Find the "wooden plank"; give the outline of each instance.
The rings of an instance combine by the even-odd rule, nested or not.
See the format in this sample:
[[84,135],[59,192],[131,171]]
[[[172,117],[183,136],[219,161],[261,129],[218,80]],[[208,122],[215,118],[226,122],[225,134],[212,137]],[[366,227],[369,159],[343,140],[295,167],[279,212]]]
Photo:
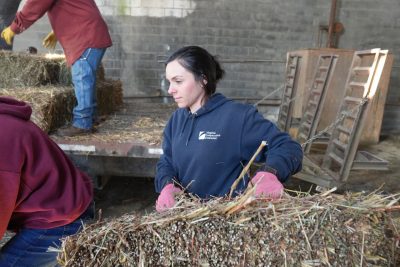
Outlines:
[[380,136],[385,105],[390,79],[393,62],[393,54],[388,54],[385,65],[383,71],[376,93],[373,98],[370,104],[369,111],[367,114],[366,122],[363,129],[364,129],[363,133],[361,137],[360,143],[364,145],[367,144],[378,144]]

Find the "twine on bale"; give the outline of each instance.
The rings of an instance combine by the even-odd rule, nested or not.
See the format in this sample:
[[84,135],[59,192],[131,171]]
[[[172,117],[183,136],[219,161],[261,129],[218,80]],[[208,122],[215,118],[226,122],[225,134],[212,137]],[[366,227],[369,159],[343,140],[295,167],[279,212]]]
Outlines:
[[394,266],[400,264],[400,235],[399,202],[400,194],[384,195],[375,192],[367,195],[362,193],[349,193],[342,195],[328,193],[313,195],[302,193],[292,196],[285,194],[282,199],[272,202],[262,199],[247,201],[251,194],[242,195],[233,199],[217,198],[204,202],[196,198],[181,198],[173,209],[163,214],[153,213],[143,217],[132,214],[86,226],[81,233],[65,239],[59,251],[59,263],[63,266],[359,266],[363,265]]

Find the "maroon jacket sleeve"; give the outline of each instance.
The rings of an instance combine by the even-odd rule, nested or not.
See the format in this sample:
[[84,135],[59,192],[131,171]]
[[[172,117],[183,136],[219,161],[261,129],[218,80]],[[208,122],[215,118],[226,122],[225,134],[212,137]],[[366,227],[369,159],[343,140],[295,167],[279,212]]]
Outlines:
[[55,0],[28,0],[24,5],[21,11],[17,12],[16,17],[11,25],[11,30],[18,34],[22,32],[28,28],[45,14],[51,7],[54,4]]
[[2,238],[6,230],[15,207],[18,194],[20,179],[20,174],[16,173],[4,171],[0,171],[0,239]]

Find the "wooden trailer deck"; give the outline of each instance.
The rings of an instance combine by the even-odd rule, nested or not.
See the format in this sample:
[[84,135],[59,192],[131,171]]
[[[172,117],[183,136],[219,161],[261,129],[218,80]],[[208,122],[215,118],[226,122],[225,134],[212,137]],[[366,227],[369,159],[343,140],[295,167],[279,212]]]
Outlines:
[[106,117],[96,128],[96,132],[90,135],[71,137],[60,137],[55,134],[51,135],[52,139],[61,147],[80,168],[90,174],[94,179],[97,187],[102,187],[107,177],[112,176],[153,177],[155,173],[155,166],[162,152],[161,146],[163,129],[172,113],[176,108],[176,104],[154,103],[147,98],[139,99],[131,99],[127,98],[124,102],[123,106],[115,113]]

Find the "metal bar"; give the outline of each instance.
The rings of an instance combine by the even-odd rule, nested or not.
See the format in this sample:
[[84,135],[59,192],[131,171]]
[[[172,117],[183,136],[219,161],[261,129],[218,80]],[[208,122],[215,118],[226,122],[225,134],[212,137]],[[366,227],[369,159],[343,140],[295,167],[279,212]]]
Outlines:
[[[275,59],[220,59],[219,61],[222,63],[283,63],[283,64],[287,62],[285,60]],[[157,60],[158,64],[159,63],[165,64],[166,60]]]
[[334,46],[333,41],[334,27],[336,15],[336,8],[337,0],[332,0],[332,4],[331,5],[329,23],[328,30],[327,47],[329,48],[333,48]]

